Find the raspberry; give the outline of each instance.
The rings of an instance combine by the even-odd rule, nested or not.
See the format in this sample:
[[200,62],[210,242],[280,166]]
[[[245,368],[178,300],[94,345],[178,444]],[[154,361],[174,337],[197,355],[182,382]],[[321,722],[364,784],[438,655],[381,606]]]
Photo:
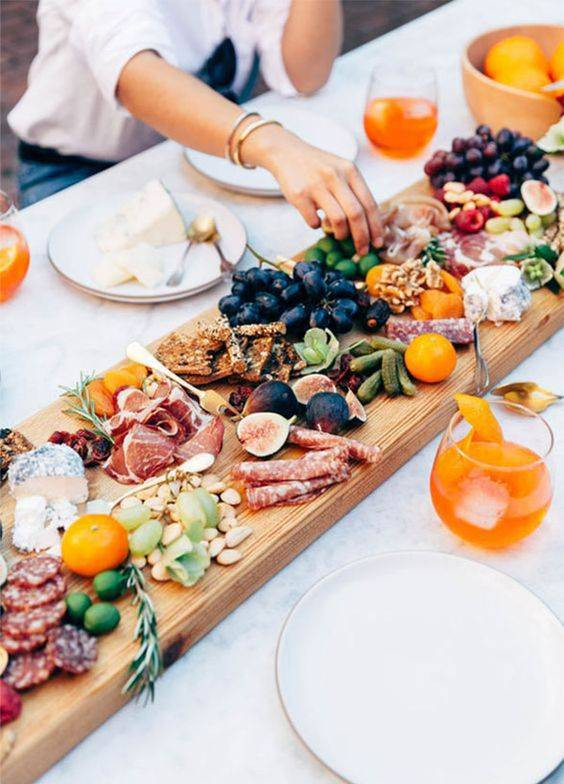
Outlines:
[[484,205],[484,206],[477,207],[478,211],[484,216],[484,221],[487,221],[494,214],[492,210],[488,205]]
[[460,231],[467,233],[475,233],[481,230],[485,223],[485,217],[479,209],[474,209],[470,210],[463,210],[457,214],[454,220],[457,227]]
[[488,184],[484,178],[480,177],[474,177],[470,182],[466,184],[466,188],[476,194],[490,195],[490,188]]
[[488,184],[492,192],[493,193],[501,197],[505,197],[509,195],[510,191],[510,180],[509,175],[504,173],[496,176],[489,180]]

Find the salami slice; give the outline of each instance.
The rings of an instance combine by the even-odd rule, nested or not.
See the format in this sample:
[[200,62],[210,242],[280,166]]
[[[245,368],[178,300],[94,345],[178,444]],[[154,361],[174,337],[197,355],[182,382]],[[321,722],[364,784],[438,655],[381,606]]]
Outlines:
[[17,638],[26,637],[37,634],[43,634],[50,629],[58,625],[65,613],[66,609],[66,605],[64,601],[60,601],[33,608],[27,611],[15,612],[8,612],[2,618],[2,632],[8,636]]
[[306,495],[336,483],[344,481],[350,477],[351,472],[348,464],[341,463],[340,468],[334,474],[301,481],[296,480],[255,487],[248,488],[246,494],[249,507],[254,510],[284,503],[290,499]]
[[424,321],[391,317],[387,323],[387,337],[408,344],[416,337],[423,334],[432,333],[440,334],[455,344],[467,344],[473,341],[473,324],[471,320],[466,318],[436,319]]
[[3,679],[16,690],[21,691],[42,683],[48,680],[54,669],[55,665],[50,656],[44,651],[34,651],[36,652],[18,655],[10,659],[8,666],[3,675]]
[[259,462],[244,462],[233,468],[231,473],[233,477],[242,481],[247,485],[255,485],[267,482],[273,482],[289,480],[304,480],[335,473],[347,459],[349,451],[345,448],[337,447],[331,450],[324,450],[323,455],[316,459],[312,457],[301,459],[278,460]]
[[49,580],[40,586],[33,588],[28,588],[12,583],[9,584],[2,590],[1,601],[7,610],[12,611],[26,610],[56,601],[64,596],[66,589],[66,582],[64,578],[61,574],[56,574],[55,577]]
[[97,658],[97,644],[96,639],[83,630],[70,625],[65,625],[58,628],[52,629],[48,634],[48,642],[46,648],[46,652],[52,659],[56,667],[73,674],[82,674],[92,667]]
[[310,502],[316,498],[324,493],[329,488],[325,486],[325,488],[298,496],[276,504],[277,506],[288,505],[299,505]]
[[381,451],[379,447],[367,445],[352,439],[323,432],[295,426],[291,426],[288,442],[308,449],[317,450],[326,449],[337,446],[343,446],[347,447],[350,457],[354,460],[373,463],[379,462],[381,458]]
[[3,646],[9,655],[13,655],[21,653],[27,653],[39,648],[45,644],[47,640],[46,634],[34,634],[26,637],[15,638],[4,635],[0,636],[0,645]]
[[9,574],[9,582],[26,587],[36,587],[41,585],[56,576],[60,571],[62,563],[60,558],[49,556],[33,556],[31,557],[22,559],[11,568]]

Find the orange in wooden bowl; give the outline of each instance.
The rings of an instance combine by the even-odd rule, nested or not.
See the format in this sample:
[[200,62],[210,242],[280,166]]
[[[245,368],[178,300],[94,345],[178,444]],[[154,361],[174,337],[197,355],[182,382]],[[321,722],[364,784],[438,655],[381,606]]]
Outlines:
[[[478,124],[488,124],[495,133],[503,127],[518,131],[537,140],[561,116],[561,107],[556,99],[532,90],[539,90],[549,69],[548,57],[552,57],[564,38],[564,25],[519,25],[489,31],[470,41],[462,57],[462,72],[465,95],[469,107]],[[506,83],[496,81],[485,73],[487,66],[487,73],[496,73],[496,79],[502,78]]]

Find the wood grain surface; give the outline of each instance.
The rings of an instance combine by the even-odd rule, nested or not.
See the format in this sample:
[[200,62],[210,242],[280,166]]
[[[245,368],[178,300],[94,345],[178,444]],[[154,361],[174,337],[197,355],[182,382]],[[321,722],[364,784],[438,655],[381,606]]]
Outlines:
[[[241,506],[240,521],[253,527],[254,533],[241,547],[245,557],[229,568],[214,564],[196,586],[186,589],[175,583],[149,583],[158,615],[165,665],[171,665],[180,655],[380,484],[444,428],[455,408],[452,397],[455,392],[472,392],[474,364],[472,348],[458,349],[458,365],[451,378],[439,385],[420,385],[416,397],[391,399],[381,396],[368,406],[369,420],[350,434],[367,443],[383,447],[383,461],[375,466],[357,466],[348,482],[334,487],[308,505],[275,508],[253,513]],[[91,672],[82,676],[57,675],[46,684],[25,694],[21,718],[1,730],[0,748],[9,742],[11,733],[15,733],[15,744],[2,765],[2,784],[27,784],[35,779],[127,701],[121,692],[135,647],[133,642],[134,612],[126,598],[117,603],[123,619],[115,631],[100,640],[98,661]],[[563,300],[544,288],[533,295],[533,305],[521,322],[497,327],[487,324],[480,331],[493,386],[564,324]],[[64,402],[59,399],[17,426],[36,446],[44,442],[54,430],[76,430],[77,423],[62,413]],[[231,426],[227,425],[223,449],[213,470],[225,476],[233,464],[245,458]],[[90,498],[117,498],[125,489],[98,469],[89,469]],[[4,527],[2,551],[9,562],[20,556],[10,546],[14,503],[4,486],[0,503],[0,514]],[[88,582],[74,576],[70,580],[70,590],[92,590]],[[426,186],[419,182],[401,194],[423,192]],[[181,327],[190,332],[194,320]],[[212,318],[216,312],[208,311],[203,317]],[[61,383],[71,384],[74,379],[61,379]],[[300,451],[287,449],[288,455]]]

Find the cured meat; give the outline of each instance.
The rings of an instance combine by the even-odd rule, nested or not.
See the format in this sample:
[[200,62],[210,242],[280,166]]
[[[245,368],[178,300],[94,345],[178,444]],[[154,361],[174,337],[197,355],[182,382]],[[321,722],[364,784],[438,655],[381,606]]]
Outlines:
[[319,490],[313,491],[276,504],[274,506],[291,505],[299,505],[310,502],[324,493],[330,488],[324,487]]
[[14,583],[10,583],[2,590],[1,599],[2,604],[10,611],[16,611],[29,609],[57,601],[64,596],[66,589],[66,583],[64,577],[60,574],[56,574],[55,577],[49,580],[40,586],[32,588],[21,586]]
[[60,558],[49,556],[33,556],[19,561],[9,570],[9,581],[14,584],[26,587],[34,587],[39,586],[56,576],[60,571],[62,563]]
[[139,483],[156,474],[174,462],[175,442],[157,431],[141,424],[135,424],[125,437],[122,445],[116,448],[104,467],[109,474],[122,483]]
[[384,228],[384,248],[382,252],[382,259],[389,263],[401,264],[408,260],[418,258],[433,236],[439,232],[448,230],[450,226],[447,210],[442,203],[432,197],[424,196],[417,196],[404,199],[393,204],[382,216]]
[[251,510],[256,510],[274,505],[281,504],[291,499],[306,495],[336,483],[342,482],[350,478],[351,472],[349,465],[341,462],[339,469],[334,474],[300,481],[296,480],[248,488],[246,493],[248,504]]
[[500,235],[493,235],[483,231],[471,234],[462,232],[455,230],[439,235],[439,240],[446,254],[445,266],[453,274],[458,277],[462,277],[472,270],[482,266],[498,263],[508,255],[521,252],[530,242],[530,238],[527,232],[521,231],[505,232]]
[[44,682],[49,678],[55,668],[55,665],[51,657],[44,651],[35,651],[35,652],[19,655],[10,659],[6,670],[3,675],[3,679],[16,690],[21,691]]
[[97,658],[97,644],[96,639],[83,630],[70,625],[65,625],[59,628],[53,629],[48,633],[48,641],[45,652],[52,660],[55,666],[67,672],[74,674],[80,674],[90,670]]
[[231,472],[233,478],[241,480],[248,485],[257,485],[267,482],[274,482],[288,480],[305,480],[337,472],[348,458],[348,449],[339,447],[329,450],[324,450],[323,455],[316,458],[312,456],[306,459],[294,460],[277,460],[261,462],[244,462],[233,468]]
[[381,458],[381,451],[379,447],[367,445],[352,439],[323,432],[295,426],[291,426],[289,435],[288,442],[302,447],[307,449],[318,450],[325,449],[336,446],[344,446],[348,449],[349,457],[357,461],[375,463],[379,462]]
[[43,634],[50,629],[58,625],[65,613],[66,609],[65,601],[59,601],[54,603],[33,608],[27,611],[13,612],[9,612],[2,616],[2,632],[8,636],[17,638],[26,637],[37,634]]
[[190,439],[175,447],[175,458],[179,461],[183,461],[197,454],[204,452],[216,455],[221,451],[224,434],[224,425],[221,418],[213,416],[203,427],[199,432]]
[[5,649],[8,654],[11,655],[30,652],[41,647],[46,643],[47,639],[46,635],[42,634],[34,634],[26,637],[16,638],[10,637],[3,635],[0,636],[0,643]]
[[436,319],[422,321],[404,318],[391,317],[388,321],[386,326],[388,338],[408,344],[416,337],[423,334],[434,333],[442,335],[455,344],[467,344],[473,341],[473,325],[471,320],[466,318]]

